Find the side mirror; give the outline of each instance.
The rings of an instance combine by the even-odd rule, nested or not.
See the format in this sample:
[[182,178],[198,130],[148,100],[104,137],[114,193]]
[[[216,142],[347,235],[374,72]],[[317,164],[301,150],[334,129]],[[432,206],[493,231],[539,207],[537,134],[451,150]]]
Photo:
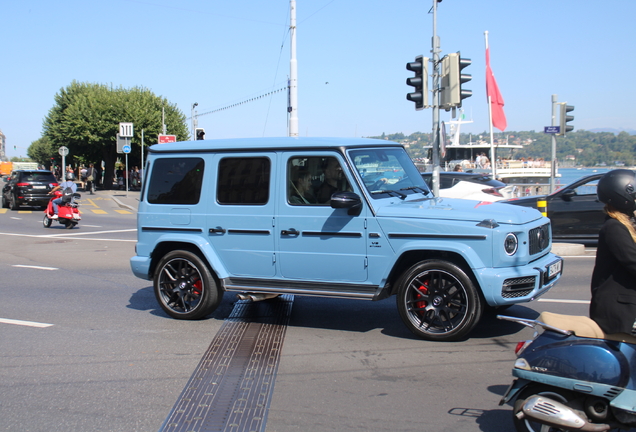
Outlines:
[[571,189],[567,189],[562,192],[561,196],[564,201],[571,201],[572,197],[576,196],[577,194],[575,190]]
[[359,195],[353,192],[348,192],[340,191],[335,193],[331,197],[330,204],[332,208],[337,209],[344,208],[349,209],[348,215],[356,216],[360,214],[362,209],[362,201]]

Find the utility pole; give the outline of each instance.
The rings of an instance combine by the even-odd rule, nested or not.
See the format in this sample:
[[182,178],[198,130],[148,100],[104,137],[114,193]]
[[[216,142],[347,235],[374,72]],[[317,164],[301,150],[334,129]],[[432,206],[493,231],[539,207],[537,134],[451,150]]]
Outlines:
[[291,44],[290,67],[289,100],[290,98],[289,112],[290,116],[289,121],[289,137],[298,137],[298,118],[297,107],[298,103],[297,88],[297,70],[296,47],[296,0],[290,0],[290,22]]
[[192,140],[196,140],[195,133],[195,129],[197,125],[195,125],[195,109],[198,105],[198,103],[196,102],[192,104],[191,110],[191,114],[192,132]]
[[437,27],[436,23],[437,11],[437,6],[438,0],[433,0],[433,28],[432,47],[433,69],[432,120],[433,125],[432,130],[433,144],[432,148],[433,152],[433,170],[432,177],[433,193],[437,198],[439,195],[439,188],[440,184],[439,180],[440,164],[440,128],[439,105],[440,100],[439,95],[439,81],[440,77],[439,68],[439,63],[440,43],[437,34]]
[[[550,193],[555,191],[556,165],[557,158],[556,155],[556,137],[553,132],[551,135],[551,166],[550,189]],[[552,107],[551,126],[557,126],[556,120],[557,100],[557,95],[553,94],[551,98],[552,103]]]

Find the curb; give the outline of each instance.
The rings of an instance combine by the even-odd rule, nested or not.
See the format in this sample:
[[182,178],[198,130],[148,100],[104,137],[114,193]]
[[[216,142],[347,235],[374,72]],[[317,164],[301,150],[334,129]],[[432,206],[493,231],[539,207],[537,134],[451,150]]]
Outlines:
[[552,246],[551,252],[557,255],[562,256],[568,256],[585,255],[585,247],[583,244],[563,243],[553,243]]

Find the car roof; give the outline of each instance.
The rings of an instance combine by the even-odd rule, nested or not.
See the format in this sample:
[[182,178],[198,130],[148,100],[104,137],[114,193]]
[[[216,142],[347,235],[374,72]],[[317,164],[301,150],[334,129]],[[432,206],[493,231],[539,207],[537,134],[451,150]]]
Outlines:
[[271,138],[244,138],[209,140],[186,141],[171,143],[157,144],[149,147],[149,152],[154,153],[194,152],[227,151],[245,151],[256,150],[260,151],[278,149],[286,150],[313,149],[335,149],[365,147],[404,147],[400,144],[392,141],[363,138],[325,138],[303,137],[296,138],[292,137],[273,137]]

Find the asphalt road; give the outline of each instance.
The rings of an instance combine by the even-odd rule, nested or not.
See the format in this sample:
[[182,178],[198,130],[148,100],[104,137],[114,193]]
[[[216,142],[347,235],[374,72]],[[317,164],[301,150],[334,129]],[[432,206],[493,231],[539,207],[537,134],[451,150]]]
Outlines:
[[[158,431],[215,335],[233,308],[234,295],[226,294],[220,308],[207,320],[187,322],[170,319],[157,306],[150,283],[133,277],[127,260],[134,254],[135,211],[121,213],[122,206],[105,196],[97,196],[98,213],[87,211],[78,228],[68,231],[58,224],[47,230],[41,224],[41,212],[21,213],[8,211],[0,214],[0,299],[0,431]],[[295,297],[287,330],[265,431],[512,431],[511,408],[497,403],[509,384],[516,342],[530,336],[530,330],[487,314],[468,340],[452,343],[427,342],[414,338],[399,319],[394,297],[379,302]],[[541,300],[506,310],[505,314],[535,318],[543,310],[571,314],[586,314],[594,252],[566,259],[563,280]]]

